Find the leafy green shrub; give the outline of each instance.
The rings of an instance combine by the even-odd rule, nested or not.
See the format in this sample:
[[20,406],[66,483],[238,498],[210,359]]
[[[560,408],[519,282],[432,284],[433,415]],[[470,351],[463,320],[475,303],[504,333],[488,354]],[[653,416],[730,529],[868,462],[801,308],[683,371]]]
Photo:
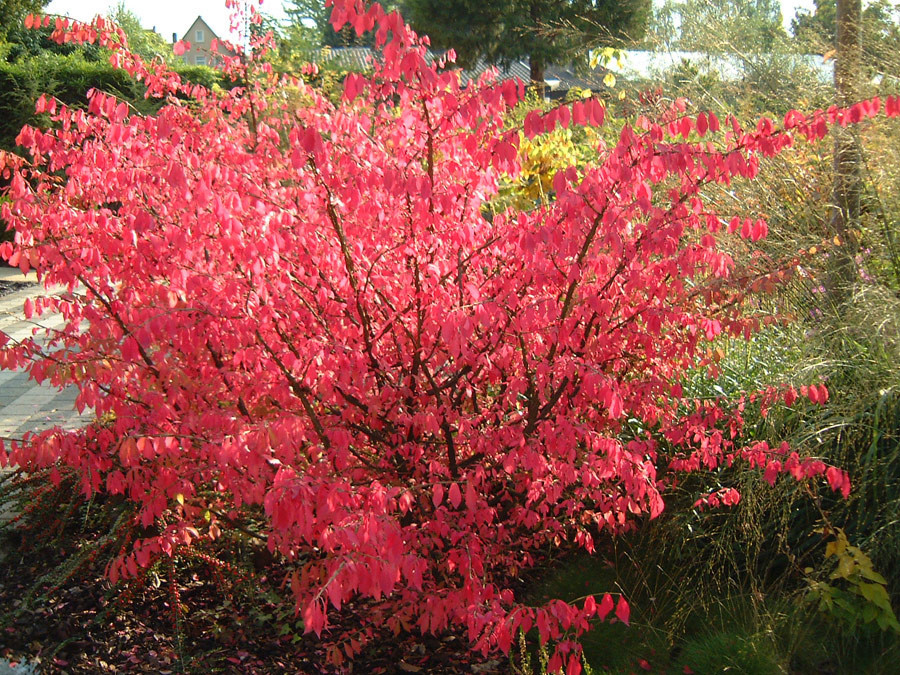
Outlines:
[[875,571],[871,560],[860,548],[850,545],[844,532],[838,529],[835,533],[835,539],[827,544],[825,559],[835,557],[834,569],[829,576],[827,582],[811,579],[807,600],[816,604],[819,611],[845,624],[852,630],[863,624],[875,624],[882,630],[900,634],[900,624],[894,614],[886,588],[887,582],[883,576]]
[[[112,94],[128,103],[141,114],[154,114],[159,107],[160,102],[144,98],[145,87],[120,69],[116,69],[104,61],[91,61],[78,54],[62,55],[49,52],[12,63],[0,61],[0,150],[14,150],[16,137],[24,124],[41,125],[42,119],[35,112],[35,101],[43,92],[67,104],[81,107],[87,105],[86,93],[93,88]],[[182,65],[174,70],[184,79],[210,88],[224,83],[221,74],[208,67]]]

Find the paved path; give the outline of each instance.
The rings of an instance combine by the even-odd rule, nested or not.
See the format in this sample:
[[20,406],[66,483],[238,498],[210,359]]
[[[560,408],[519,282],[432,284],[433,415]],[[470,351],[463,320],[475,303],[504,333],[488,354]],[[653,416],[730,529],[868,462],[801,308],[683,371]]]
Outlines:
[[[90,414],[80,415],[74,409],[76,391],[72,388],[61,391],[48,385],[37,386],[24,371],[0,371],[0,438],[20,438],[25,431],[39,431],[58,425],[68,428],[76,428],[90,419]],[[59,316],[42,317],[38,320],[27,321],[22,312],[24,300],[43,292],[43,288],[36,284],[0,297],[0,330],[13,339],[18,340],[31,336],[36,327],[55,327],[63,324]],[[24,279],[20,272],[3,268],[0,272],[0,281],[34,281],[33,276]]]
[[[40,431],[56,426],[67,428],[77,428],[87,423],[92,417],[91,413],[79,414],[74,405],[77,392],[74,388],[60,390],[49,385],[39,385],[29,378],[27,372],[0,370],[0,436],[5,440],[20,439],[26,431]],[[0,282],[33,282],[28,285],[9,294],[0,296],[0,330],[14,340],[20,340],[31,336],[36,328],[60,326],[63,322],[59,316],[44,316],[37,320],[26,320],[23,313],[23,305],[26,299],[43,293],[45,289],[36,283],[33,275],[25,277],[17,270],[11,270],[0,262]],[[12,516],[12,512],[0,507],[0,522],[5,522]],[[2,468],[0,474],[6,473],[8,469]],[[0,564],[4,552],[0,549]]]

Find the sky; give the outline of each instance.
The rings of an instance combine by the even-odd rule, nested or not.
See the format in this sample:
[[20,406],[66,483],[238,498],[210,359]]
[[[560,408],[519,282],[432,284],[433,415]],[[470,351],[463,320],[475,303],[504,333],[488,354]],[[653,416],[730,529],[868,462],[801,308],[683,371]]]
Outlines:
[[[125,6],[139,18],[145,28],[154,28],[169,41],[175,32],[180,39],[198,15],[203,17],[209,26],[221,37],[225,37],[229,24],[229,14],[225,6],[225,0],[122,0]],[[117,0],[52,0],[47,9],[48,13],[63,14],[79,20],[88,21],[98,14],[105,14],[118,3]],[[812,9],[814,0],[782,0],[782,12],[787,28],[790,24],[797,7]],[[282,0],[265,0],[261,6],[263,12],[283,19]]]

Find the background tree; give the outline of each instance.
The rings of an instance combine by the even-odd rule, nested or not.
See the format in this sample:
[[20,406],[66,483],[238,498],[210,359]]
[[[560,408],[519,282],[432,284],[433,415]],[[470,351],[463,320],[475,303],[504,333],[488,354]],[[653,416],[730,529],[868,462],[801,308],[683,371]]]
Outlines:
[[147,29],[142,26],[139,19],[134,13],[127,9],[123,2],[119,2],[110,12],[109,16],[125,33],[131,50],[145,60],[149,61],[157,57],[167,60],[173,56],[171,47],[161,35],[154,30]]
[[[283,7],[290,20],[284,35],[293,43],[317,46],[345,47],[352,46],[372,46],[373,38],[371,32],[360,36],[349,25],[345,25],[340,31],[335,31],[330,22],[332,7],[326,7],[324,0],[286,0]],[[380,4],[389,10],[397,8],[397,2],[385,2]]]
[[[896,74],[897,55],[900,50],[900,9],[886,0],[875,0],[862,9],[859,26],[862,70],[868,79],[879,74]],[[837,25],[836,16],[836,0],[815,0],[814,11],[799,10],[791,23],[791,30],[800,51],[824,54],[835,50]]]
[[650,0],[571,0],[567,2],[548,0],[504,0],[488,3],[476,0],[405,0],[402,4],[403,14],[415,29],[430,36],[435,46],[456,49],[461,66],[469,66],[482,57],[490,63],[501,64],[526,57],[530,60],[531,81],[542,82],[545,66],[558,61],[584,61],[587,48],[596,44],[598,40],[605,46],[619,45],[642,37],[651,5]]
[[673,95],[686,97],[696,105],[721,112],[736,113],[747,120],[764,113],[783,115],[792,107],[829,105],[831,93],[831,85],[825,86],[824,75],[816,65],[796,56],[783,27],[779,5],[771,0],[667,0],[654,8],[642,46],[649,50],[663,52],[690,52],[675,60],[672,66],[660,74],[673,89]]
[[19,25],[28,13],[39,11],[48,4],[50,0],[0,0],[0,40],[5,39],[9,31]]
[[681,3],[667,0],[660,4],[653,6],[649,15],[645,34],[641,45],[644,49],[659,51],[671,51],[677,49],[676,44],[679,38],[679,28],[681,20],[679,10]]
[[777,47],[780,41],[787,37],[782,25],[782,17],[778,0],[667,0],[654,9],[649,23],[646,44],[653,48],[672,49],[713,53],[728,52],[751,53],[771,52]]
[[284,3],[284,10],[289,20],[285,28],[283,41],[307,45],[323,45],[326,33],[336,33],[328,24],[330,10],[324,6],[324,0],[289,0]]
[[791,31],[795,38],[805,46],[809,46],[816,49],[825,45],[833,49],[836,27],[835,19],[836,13],[836,0],[814,0],[814,10],[798,9],[791,23]]

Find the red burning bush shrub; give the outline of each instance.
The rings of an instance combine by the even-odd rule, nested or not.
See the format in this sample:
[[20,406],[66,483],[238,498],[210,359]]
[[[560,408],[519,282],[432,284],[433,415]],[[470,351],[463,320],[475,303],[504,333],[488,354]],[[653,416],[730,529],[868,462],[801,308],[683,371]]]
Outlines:
[[[504,130],[504,116],[522,97],[522,84],[485,79],[463,88],[456,72],[426,60],[425,45],[396,15],[349,0],[336,0],[333,23],[376,32],[379,57],[372,77],[349,76],[337,107],[301,83],[278,81],[261,66],[233,59],[226,67],[244,86],[222,93],[183,83],[162,65],[141,63],[109,24],[57,25],[58,39],[97,40],[112,49],[112,61],[146,83],[149,95],[170,98],[156,117],[141,117],[107,94],[92,91],[89,110],[73,110],[41,98],[38,106],[54,120],[50,130],[24,128],[18,140],[32,159],[4,158],[12,202],[2,212],[18,233],[4,257],[69,290],[25,304],[28,316],[57,311],[66,321],[42,340],[4,346],[3,367],[27,367],[36,380],[79,387],[78,404],[107,421],[74,432],[46,431],[7,448],[1,459],[29,469],[64,465],[80,471],[83,491],[123,494],[136,505],[141,536],[107,567],[114,581],[219,531],[219,517],[249,504],[262,505],[269,520],[268,545],[295,565],[288,582],[307,629],[355,654],[378,626],[435,633],[463,624],[475,650],[508,652],[516,631],[534,628],[558,645],[551,667],[580,672],[577,638],[595,618],[629,622],[628,602],[615,594],[528,608],[514,594],[512,582],[543,547],[569,540],[593,552],[596,539],[663,510],[666,491],[683,474],[741,460],[760,467],[771,481],[784,471],[801,480],[826,476],[824,463],[761,443],[742,444],[740,411],[749,399],[765,406],[797,394],[772,388],[738,402],[689,400],[679,384],[688,372],[706,365],[707,347],[721,335],[750,337],[764,320],[753,298],[787,272],[737,265],[718,245],[725,231],[753,242],[767,235],[764,220],[708,210],[702,186],[755,175],[758,157],[784,151],[797,135],[820,139],[829,125],[878,113],[878,101],[807,117],[792,111],[782,128],[765,119],[751,132],[709,113],[690,117],[676,107],[663,120],[639,119],[610,147],[597,148],[596,162],[557,173],[549,206],[484,215],[503,178],[517,174],[519,130]],[[561,125],[602,125],[604,105],[594,98],[526,117],[523,132],[531,137]],[[351,635],[329,631],[329,612],[363,598],[371,619]],[[735,504],[738,494],[728,490],[700,498],[707,504]],[[846,474],[828,468],[827,481],[834,490],[849,490]],[[304,104],[288,105],[287,87],[298,87]],[[825,386],[811,386],[808,398],[825,403]]]

